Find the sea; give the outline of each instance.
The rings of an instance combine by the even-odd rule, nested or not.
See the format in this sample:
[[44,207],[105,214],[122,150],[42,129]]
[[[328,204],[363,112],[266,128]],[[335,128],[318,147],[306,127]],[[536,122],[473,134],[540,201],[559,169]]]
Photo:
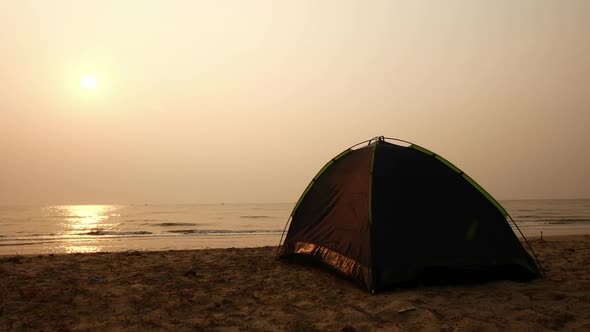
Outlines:
[[[162,250],[276,246],[279,242],[295,203],[278,204],[203,204],[181,205],[62,205],[40,206],[0,206],[0,255],[17,255]],[[561,235],[590,234],[590,199],[574,200],[513,200],[500,202],[509,213],[518,227],[512,226],[518,237],[521,232],[527,237]]]

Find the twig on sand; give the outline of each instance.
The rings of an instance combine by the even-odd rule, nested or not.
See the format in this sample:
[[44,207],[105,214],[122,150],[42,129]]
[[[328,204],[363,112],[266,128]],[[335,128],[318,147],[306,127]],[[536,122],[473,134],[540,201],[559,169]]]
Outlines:
[[398,310],[398,314],[399,312],[400,314],[416,310],[419,308],[415,307],[411,306],[413,307],[409,307]]

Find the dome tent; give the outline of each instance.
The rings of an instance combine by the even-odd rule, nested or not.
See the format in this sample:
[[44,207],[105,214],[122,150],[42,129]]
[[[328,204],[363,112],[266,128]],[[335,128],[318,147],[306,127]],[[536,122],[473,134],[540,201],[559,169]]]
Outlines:
[[[540,276],[540,271],[532,258],[525,250],[508,223],[509,216],[499,203],[472,179],[447,160],[420,146],[401,140],[378,137],[351,147],[330,160],[311,181],[294,207],[284,242],[279,248],[278,257],[284,259],[311,259],[338,271],[355,280],[372,292],[392,285],[409,282],[430,276],[444,276],[448,278],[482,275],[513,279],[528,279]],[[364,147],[353,148],[368,141]],[[397,145],[385,140],[395,140]]]

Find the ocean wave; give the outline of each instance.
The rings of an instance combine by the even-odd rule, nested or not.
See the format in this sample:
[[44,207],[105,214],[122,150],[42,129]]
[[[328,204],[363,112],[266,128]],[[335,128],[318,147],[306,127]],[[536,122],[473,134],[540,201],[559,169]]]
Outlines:
[[246,234],[267,233],[279,233],[283,230],[227,230],[223,229],[219,230],[215,230],[193,229],[187,229],[183,230],[170,230],[166,233],[189,234],[199,234],[203,235],[210,234]]
[[587,217],[587,215],[574,214],[554,213],[538,213],[536,214],[524,214],[520,215],[518,214],[514,214],[512,215],[516,218],[527,219],[540,219],[544,218],[561,219],[582,219]]
[[590,223],[590,219],[557,219],[553,220],[541,220],[541,222],[544,222],[550,224],[575,224]]
[[205,233],[205,231],[201,230],[189,229],[187,230],[171,230],[166,232],[171,233],[184,234],[188,234],[201,233],[199,232]]
[[265,215],[243,215],[239,217],[241,218],[252,219],[258,219],[273,218],[273,217]]
[[7,247],[18,246],[35,245],[42,244],[45,242],[22,242],[20,243],[16,243],[0,244],[0,247]]
[[172,222],[163,222],[163,223],[145,224],[148,225],[164,227],[187,226],[191,226],[204,225],[202,224],[194,223],[190,223]]
[[590,219],[586,218],[539,218],[531,221],[526,221],[515,219],[515,221],[519,224],[581,224],[590,223]]
[[147,231],[113,231],[97,230],[93,230],[91,231],[79,233],[76,235],[89,235],[96,236],[113,235],[117,235],[121,236],[128,235],[149,235],[154,233]]

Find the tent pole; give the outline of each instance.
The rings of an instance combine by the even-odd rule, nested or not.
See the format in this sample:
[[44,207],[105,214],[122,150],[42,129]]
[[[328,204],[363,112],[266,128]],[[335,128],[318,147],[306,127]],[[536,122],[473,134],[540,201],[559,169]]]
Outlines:
[[279,243],[277,247],[277,251],[275,257],[275,259],[278,259],[279,254],[284,235],[287,228],[290,223],[292,217],[291,215],[288,219],[281,236]]
[[518,226],[511,216],[508,213],[508,217],[514,226],[515,226],[519,233],[521,235],[532,254],[534,258],[536,263],[539,267],[542,273],[542,277],[546,277],[545,271],[539,260],[532,247]]

